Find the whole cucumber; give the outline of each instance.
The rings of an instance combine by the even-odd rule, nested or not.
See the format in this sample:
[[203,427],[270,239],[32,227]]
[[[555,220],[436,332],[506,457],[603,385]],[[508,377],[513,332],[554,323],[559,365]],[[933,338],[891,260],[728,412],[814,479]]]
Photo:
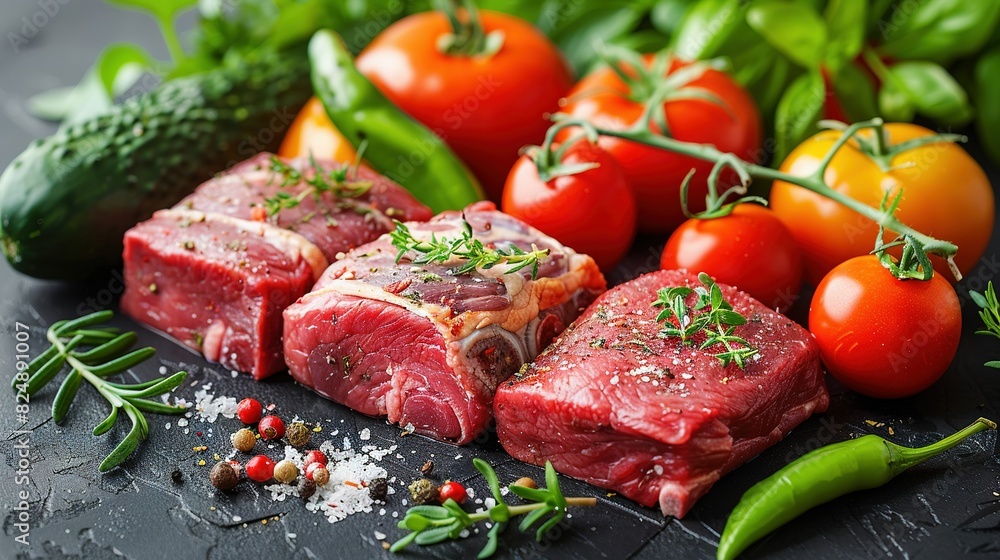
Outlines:
[[60,130],[55,135],[32,143],[0,176],[0,247],[14,268],[33,277],[52,279],[79,279],[120,263],[123,237],[125,231],[157,210],[173,205],[212,175],[260,151],[276,149],[292,119],[311,94],[306,53],[282,56],[275,54],[237,61],[204,73],[169,81],[146,93],[131,98],[104,115]]

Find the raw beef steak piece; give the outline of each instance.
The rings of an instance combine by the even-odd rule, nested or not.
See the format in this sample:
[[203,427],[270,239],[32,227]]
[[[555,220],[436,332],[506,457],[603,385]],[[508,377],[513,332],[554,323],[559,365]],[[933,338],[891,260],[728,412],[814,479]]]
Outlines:
[[805,329],[734,288],[721,286],[725,299],[749,321],[735,330],[760,351],[741,369],[734,363],[725,368],[716,356],[718,345],[700,351],[697,345],[682,345],[678,338],[659,338],[658,309],[650,307],[661,287],[701,285],[697,277],[684,271],[660,271],[643,276],[604,293],[545,351],[522,373],[497,388],[494,407],[498,434],[503,447],[515,458],[539,465],[549,459],[558,471],[619,493],[647,506],[658,504],[664,514],[680,517],[723,475],[775,443],[814,412],[826,410],[829,400],[820,368],[817,344]]
[[[402,187],[367,167],[361,166],[346,171],[346,179],[340,183],[342,193],[354,196],[337,196],[333,190],[318,191],[307,182],[320,176],[319,185],[337,186],[336,172],[345,172],[343,164],[319,160],[312,162],[305,158],[285,159],[264,152],[238,165],[199,186],[194,193],[180,202],[176,207],[219,213],[243,219],[264,221],[297,232],[315,244],[332,261],[336,255],[373,240],[394,228],[393,219],[404,221],[426,221],[432,217],[432,212]],[[284,208],[270,216],[266,207],[266,199],[274,199],[279,196],[302,199],[294,206]]]
[[282,310],[308,291],[329,263],[315,245],[296,233],[268,224],[197,211],[172,209],[159,211],[150,219],[129,230],[124,237],[124,272],[126,290],[121,300],[121,309],[137,320],[166,333],[214,361],[233,369],[251,373],[258,379],[284,369],[281,344]]
[[[467,443],[484,431],[490,419],[494,388],[537,354],[605,288],[605,281],[592,258],[575,252],[516,219],[497,211],[492,203],[476,203],[463,212],[477,239],[488,246],[550,249],[550,256],[540,264],[537,277],[532,281],[530,267],[506,274],[507,264],[458,276],[454,271],[462,262],[414,266],[408,259],[395,263],[397,253],[388,235],[356,249],[328,269],[312,291],[285,311],[285,358],[294,378],[329,398],[368,415],[387,415],[389,420],[438,439],[459,444]],[[444,212],[429,222],[407,224],[415,238],[456,238],[463,230],[462,213]]]

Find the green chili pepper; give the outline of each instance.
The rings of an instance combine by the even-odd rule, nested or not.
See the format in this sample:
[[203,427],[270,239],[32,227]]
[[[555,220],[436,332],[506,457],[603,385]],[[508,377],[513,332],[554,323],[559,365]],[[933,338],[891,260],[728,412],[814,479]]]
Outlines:
[[953,447],[970,436],[987,429],[997,429],[996,423],[980,417],[976,422],[961,431],[925,447],[911,448],[900,446],[875,435],[868,435],[855,439],[830,445],[811,451],[755,485],[746,492],[731,514],[721,537],[717,555],[718,560],[732,560],[752,543],[810,509],[851,492],[882,486],[903,471]]
[[369,149],[364,155],[379,171],[405,187],[435,212],[450,209],[460,209],[483,198],[482,190],[470,172],[440,137],[407,115],[390,101],[364,76],[355,67],[353,58],[338,35],[330,30],[321,30],[312,37],[309,47],[312,84],[334,126],[357,148],[366,139]]

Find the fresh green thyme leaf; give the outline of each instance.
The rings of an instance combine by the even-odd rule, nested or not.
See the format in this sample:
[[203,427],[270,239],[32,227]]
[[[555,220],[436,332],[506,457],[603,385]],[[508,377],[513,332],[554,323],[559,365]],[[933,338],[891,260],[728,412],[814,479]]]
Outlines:
[[[985,328],[976,331],[976,334],[991,336],[1000,338],[1000,303],[997,298],[992,281],[988,282],[984,295],[970,289],[969,295],[977,306],[980,307],[979,315],[984,324]],[[984,366],[1000,369],[1000,361],[987,361]]]
[[264,205],[268,216],[273,216],[285,209],[294,208],[311,195],[319,200],[323,193],[331,192],[339,199],[361,197],[371,189],[372,185],[370,181],[349,180],[351,167],[328,170],[310,156],[310,162],[315,174],[308,177],[276,156],[271,156],[269,169],[281,178],[280,187],[288,187],[304,183],[309,186],[297,195],[282,191],[277,192],[274,196],[266,198]]
[[[698,277],[703,285],[695,288],[683,287],[669,287],[658,289],[657,298],[650,304],[655,308],[662,309],[655,320],[664,324],[657,335],[662,338],[679,338],[682,344],[691,344],[695,335],[702,335],[704,339],[698,348],[705,350],[718,345],[724,348],[714,355],[726,366],[734,363],[741,369],[745,367],[746,361],[759,352],[748,341],[734,334],[736,326],[745,324],[747,320],[744,316],[733,310],[732,305],[724,299],[721,289],[710,276],[703,272]],[[693,306],[688,305],[687,300],[694,293],[697,297]]]
[[[549,254],[549,249],[539,249],[533,245],[531,251],[526,251],[512,244],[508,249],[488,248],[479,240],[474,237],[471,225],[463,219],[461,235],[453,238],[439,238],[433,232],[429,240],[418,240],[405,224],[395,220],[396,230],[390,233],[393,246],[399,250],[396,257],[397,263],[406,258],[415,264],[443,263],[455,258],[465,261],[454,270],[455,274],[467,274],[479,269],[490,269],[499,264],[509,265],[506,273],[514,273],[530,266],[532,270],[531,279],[537,278],[538,266]],[[407,257],[409,253],[416,253],[415,257]]]

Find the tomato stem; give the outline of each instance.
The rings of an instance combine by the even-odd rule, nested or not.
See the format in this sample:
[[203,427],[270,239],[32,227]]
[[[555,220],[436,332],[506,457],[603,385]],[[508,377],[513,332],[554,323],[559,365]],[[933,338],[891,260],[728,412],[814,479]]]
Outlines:
[[[804,188],[834,201],[872,220],[879,225],[920,244],[925,252],[937,255],[947,260],[951,271],[959,280],[962,276],[952,260],[958,249],[953,243],[935,238],[920,232],[903,223],[891,212],[874,208],[831,188],[825,183],[824,174],[836,152],[861,129],[882,127],[883,123],[880,118],[853,124],[847,128],[821,162],[816,171],[807,176],[799,176],[741,160],[734,154],[722,152],[712,145],[681,141],[673,138],[653,133],[647,126],[634,126],[624,130],[614,130],[595,126],[585,120],[556,114],[553,118],[559,127],[578,126],[587,128],[600,135],[620,138],[702,160],[716,163],[717,167],[724,164],[737,170],[741,177],[750,177],[773,181],[784,181]],[[710,176],[710,183],[719,179],[719,171]]]
[[[482,24],[482,20],[473,0],[436,0],[437,7],[448,19],[453,31],[440,37],[438,43],[438,49],[445,54],[461,56],[491,56],[497,53],[503,46],[505,35],[501,29],[486,33]],[[464,18],[460,14],[460,8],[464,8]]]

